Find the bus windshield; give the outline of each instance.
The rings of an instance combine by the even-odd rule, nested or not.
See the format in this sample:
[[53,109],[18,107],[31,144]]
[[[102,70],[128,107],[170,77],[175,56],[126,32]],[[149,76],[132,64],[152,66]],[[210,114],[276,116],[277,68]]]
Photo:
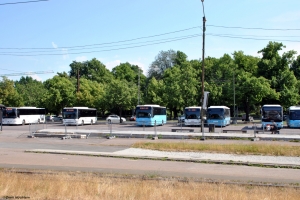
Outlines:
[[3,118],[16,118],[16,109],[5,109],[7,110],[3,110]]
[[220,108],[215,108],[217,109],[208,109],[207,114],[207,118],[210,119],[224,119],[224,109]]
[[139,118],[150,118],[151,116],[151,111],[149,108],[148,110],[144,109],[140,110],[141,109],[137,109],[136,112],[136,117]]
[[200,109],[185,109],[185,118],[188,119],[200,119],[200,113],[201,115]]
[[279,121],[277,120],[282,120],[282,114],[281,116],[282,110],[280,107],[263,107],[262,110],[262,116],[263,120],[274,120]]
[[76,110],[64,110],[62,114],[64,119],[77,119],[77,114]]
[[300,120],[300,110],[290,110],[289,117],[290,120]]

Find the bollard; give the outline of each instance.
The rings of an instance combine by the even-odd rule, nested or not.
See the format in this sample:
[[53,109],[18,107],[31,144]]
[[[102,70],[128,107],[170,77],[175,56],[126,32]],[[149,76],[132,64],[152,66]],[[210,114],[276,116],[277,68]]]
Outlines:
[[67,134],[66,122],[65,125],[65,134]]
[[182,133],[182,121],[180,119],[181,131]]
[[155,136],[157,136],[156,126],[156,122],[155,120],[154,125]]
[[155,136],[151,139],[156,140],[158,139],[156,128],[156,121],[154,122],[154,126]]

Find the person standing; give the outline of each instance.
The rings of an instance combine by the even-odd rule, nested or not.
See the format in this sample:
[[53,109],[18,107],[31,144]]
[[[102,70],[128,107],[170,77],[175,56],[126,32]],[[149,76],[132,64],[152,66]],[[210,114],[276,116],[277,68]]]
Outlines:
[[271,127],[271,134],[276,134],[278,129],[277,125],[273,120],[273,123]]

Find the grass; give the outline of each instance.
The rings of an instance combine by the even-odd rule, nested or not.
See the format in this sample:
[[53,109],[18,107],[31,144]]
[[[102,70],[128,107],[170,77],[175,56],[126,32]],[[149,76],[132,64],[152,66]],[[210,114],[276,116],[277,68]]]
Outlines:
[[96,174],[80,173],[34,173],[26,174],[16,173],[12,171],[0,171],[0,198],[7,199],[45,199],[43,200],[52,199],[56,200],[65,199],[73,199],[77,200],[84,199],[101,199],[106,200],[133,199],[145,199],[149,200],[166,199],[182,199],[186,200],[199,199],[219,199],[226,200],[245,199],[250,200],[273,199],[271,200],[284,199],[293,200],[299,199],[299,189],[291,187],[269,187],[246,185],[243,186],[234,184],[212,183],[205,183],[188,180],[181,181],[174,179],[165,180],[161,179],[152,179],[140,177],[120,176],[115,177],[109,176],[100,176]]
[[252,155],[260,155],[281,156],[292,156],[296,157],[300,156],[300,146],[285,145],[273,144],[205,144],[193,143],[181,142],[177,143],[165,142],[139,142],[132,145],[133,148],[140,148],[153,150],[166,151],[194,152],[200,152],[223,153],[233,154]]

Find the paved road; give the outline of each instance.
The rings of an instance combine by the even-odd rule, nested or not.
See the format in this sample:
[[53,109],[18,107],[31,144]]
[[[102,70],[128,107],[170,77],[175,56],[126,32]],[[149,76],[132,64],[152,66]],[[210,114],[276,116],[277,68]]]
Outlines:
[[[206,164],[186,162],[163,161],[145,160],[140,160],[120,158],[98,157],[71,155],[49,154],[25,153],[24,150],[37,149],[55,149],[81,151],[116,152],[129,148],[130,145],[138,141],[147,141],[147,139],[115,139],[111,140],[96,138],[80,139],[62,140],[55,138],[27,138],[28,134],[29,126],[5,127],[0,134],[0,167],[4,167],[26,169],[42,169],[53,170],[97,172],[135,174],[166,176],[173,176],[199,178],[221,180],[233,180],[261,182],[292,183],[300,183],[300,170],[294,169],[266,168],[243,166],[237,166],[213,164]],[[251,141],[241,141],[207,140],[201,142],[212,143],[219,142],[226,143],[239,142],[248,143]],[[287,145],[299,145],[298,143],[294,143],[286,142]],[[81,128],[89,128],[87,125]],[[190,142],[200,142],[191,140]],[[15,130],[8,130],[10,128]]]

